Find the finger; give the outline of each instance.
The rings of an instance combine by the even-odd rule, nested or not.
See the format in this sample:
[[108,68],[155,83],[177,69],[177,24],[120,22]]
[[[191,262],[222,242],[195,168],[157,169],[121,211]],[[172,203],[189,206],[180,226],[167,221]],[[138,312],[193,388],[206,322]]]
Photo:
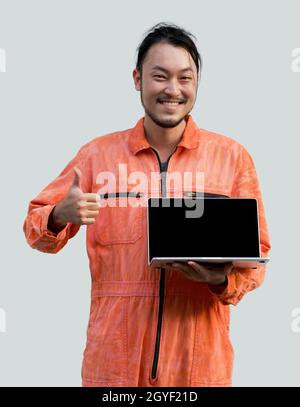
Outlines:
[[79,200],[78,204],[79,208],[81,208],[85,210],[98,210],[101,206],[100,202],[88,202],[81,200]]
[[189,265],[194,268],[198,268],[199,266],[199,264],[193,261],[189,261],[187,262],[188,264]]
[[[191,271],[190,267],[186,265],[183,263],[178,263],[174,262],[176,263],[172,263],[172,267],[177,269],[181,271],[183,271],[187,273],[191,272]],[[192,270],[193,272],[193,269]]]
[[171,263],[171,266],[175,268],[180,268],[181,266],[181,264],[179,263],[173,262],[175,263]]
[[229,262],[198,262],[200,263],[195,263],[204,267],[213,268],[222,268],[220,269],[224,268],[224,266]]
[[223,262],[219,263],[203,262],[202,263],[194,262],[191,261],[187,263],[195,270],[200,271],[206,272],[204,271],[211,271],[223,273],[227,273],[228,267],[231,267],[232,262]]
[[196,282],[202,281],[201,272],[200,274],[198,270],[196,271],[190,266],[186,264],[188,263],[173,263],[173,268],[182,273],[187,278],[193,281],[198,281]]
[[78,167],[74,167],[73,172],[74,170],[74,177],[72,186],[80,188],[81,172],[79,168]]
[[188,265],[194,269],[192,270],[195,270],[199,272],[201,272],[205,271],[206,268],[210,268],[206,265],[203,265],[203,264],[192,261],[190,261],[189,260]]
[[88,219],[97,217],[99,213],[99,211],[85,211],[84,216],[85,218],[89,218]]
[[229,262],[226,264],[226,268],[225,268],[227,272],[227,273],[231,272],[234,267],[233,264],[233,262]]
[[80,198],[81,201],[84,201],[82,200],[89,202],[100,202],[100,196],[98,194],[94,193],[83,193]]
[[81,224],[86,225],[94,224],[95,222],[95,218],[85,218],[87,217],[83,218],[81,221]]
[[216,272],[224,275],[228,274],[229,270],[230,272],[233,266],[232,262],[225,262],[227,263],[222,263],[222,267],[216,266],[215,265],[212,269]]

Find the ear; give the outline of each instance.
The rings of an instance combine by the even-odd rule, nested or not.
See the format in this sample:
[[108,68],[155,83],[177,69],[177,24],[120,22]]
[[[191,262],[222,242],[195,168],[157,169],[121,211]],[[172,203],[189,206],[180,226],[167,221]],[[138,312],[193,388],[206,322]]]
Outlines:
[[141,77],[140,72],[136,69],[134,69],[133,72],[133,78],[135,86],[135,89],[138,91],[142,90],[141,89]]

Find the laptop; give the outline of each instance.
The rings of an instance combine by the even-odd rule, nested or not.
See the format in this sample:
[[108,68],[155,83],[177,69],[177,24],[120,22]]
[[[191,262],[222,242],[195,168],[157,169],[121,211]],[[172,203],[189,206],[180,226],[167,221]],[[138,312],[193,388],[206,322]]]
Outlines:
[[233,262],[234,266],[246,268],[256,268],[261,264],[267,263],[270,257],[262,258],[260,252],[260,244],[258,210],[257,200],[253,198],[214,198],[149,198],[147,208],[148,234],[148,262],[151,267],[165,267],[166,263],[191,261],[212,263]]

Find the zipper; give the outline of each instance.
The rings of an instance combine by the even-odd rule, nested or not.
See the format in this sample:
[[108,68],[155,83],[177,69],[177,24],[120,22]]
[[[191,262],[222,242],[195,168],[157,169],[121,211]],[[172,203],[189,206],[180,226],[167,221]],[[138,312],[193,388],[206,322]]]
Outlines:
[[[155,344],[155,348],[152,367],[151,376],[152,380],[156,379],[157,373],[157,368],[158,364],[160,347],[161,334],[163,311],[164,300],[165,282],[165,269],[161,267],[160,272],[159,298],[159,306],[157,324],[156,337]],[[174,153],[176,151],[177,147],[167,160],[167,164],[165,169],[162,173],[162,164],[158,154],[152,147],[151,149],[155,154],[158,160],[160,169],[161,177],[161,197],[167,197],[166,183],[167,169],[169,161],[171,157]]]
[[210,193],[206,192],[205,192],[187,191],[186,190],[183,194],[183,195],[188,197],[191,198],[203,197],[204,198],[230,198],[230,197],[226,195]]
[[[165,269],[161,267],[160,272],[159,299],[159,305],[156,334],[155,347],[151,373],[151,379],[156,380],[160,348],[161,332],[162,326],[163,310],[164,302],[165,280]],[[167,197],[166,181],[168,164],[171,157],[177,149],[177,146],[176,148],[169,158],[168,158],[166,167],[162,173],[162,164],[159,156],[156,150],[152,148],[151,149],[155,154],[158,160],[160,169],[161,177],[161,197]],[[229,196],[210,193],[200,193],[193,191],[189,192],[185,192],[184,195],[192,198],[198,196],[215,198],[219,198],[224,197],[229,198]]]
[[145,195],[141,192],[135,192],[132,191],[128,192],[120,192],[110,193],[100,194],[100,198],[102,199],[106,199],[114,197],[134,197],[139,198],[144,196]]

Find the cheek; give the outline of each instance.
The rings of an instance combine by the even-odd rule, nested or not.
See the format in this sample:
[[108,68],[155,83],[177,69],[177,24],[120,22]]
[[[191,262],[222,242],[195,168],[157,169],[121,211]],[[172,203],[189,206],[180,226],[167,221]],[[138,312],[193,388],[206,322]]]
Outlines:
[[146,95],[147,93],[147,97],[157,97],[163,93],[164,91],[165,86],[162,83],[149,81],[145,81],[143,84],[143,91]]
[[186,88],[186,95],[191,99],[195,99],[196,97],[196,90],[194,86],[193,86]]

